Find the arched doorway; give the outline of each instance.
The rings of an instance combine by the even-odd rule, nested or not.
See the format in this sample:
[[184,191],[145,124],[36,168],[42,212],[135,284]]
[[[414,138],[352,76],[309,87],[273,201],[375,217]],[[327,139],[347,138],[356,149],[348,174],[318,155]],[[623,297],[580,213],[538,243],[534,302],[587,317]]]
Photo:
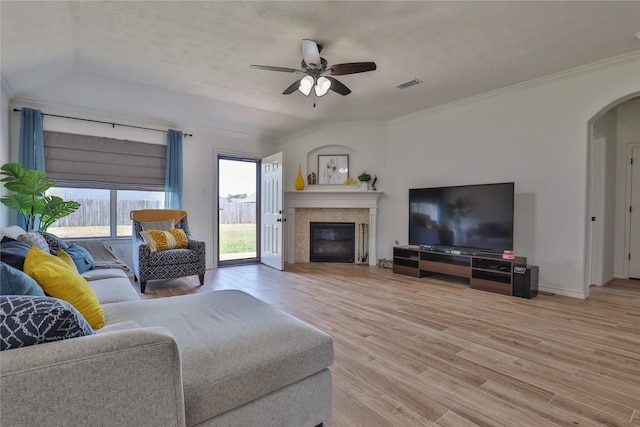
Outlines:
[[[588,123],[588,199],[587,211],[589,218],[586,234],[588,242],[586,260],[587,271],[584,294],[588,295],[590,285],[603,285],[614,276],[628,278],[631,233],[638,234],[638,227],[631,231],[629,221],[627,186],[627,146],[634,141],[640,142],[640,129],[629,129],[618,115],[618,111],[630,112],[640,111],[640,92],[635,92],[614,101],[600,110]],[[624,135],[619,134],[618,128],[624,128]],[[640,253],[636,253],[636,258],[640,259]]]

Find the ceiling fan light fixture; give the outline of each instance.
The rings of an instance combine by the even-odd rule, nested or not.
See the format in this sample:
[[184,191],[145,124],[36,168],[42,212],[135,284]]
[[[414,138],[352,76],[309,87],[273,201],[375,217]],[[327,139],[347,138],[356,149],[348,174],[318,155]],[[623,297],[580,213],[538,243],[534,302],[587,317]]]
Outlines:
[[321,60],[317,43],[315,41],[307,39],[302,39],[302,54],[305,61],[309,65],[318,66],[321,64]]
[[326,59],[319,57],[323,47],[311,39],[302,39],[302,50],[303,58],[299,69],[259,65],[251,65],[252,68],[271,71],[304,74],[302,78],[293,82],[281,94],[286,95],[293,94],[296,90],[308,97],[313,89],[314,91],[314,97],[321,97],[327,94],[329,90],[337,93],[343,96],[350,94],[351,90],[338,80],[331,76],[336,76],[361,73],[377,70],[376,62],[357,62],[333,64],[329,66]]
[[310,93],[314,85],[314,78],[308,75],[306,76],[300,80],[300,85],[298,89],[298,90],[306,96],[308,96]]
[[315,87],[315,92],[318,97],[320,97],[326,95],[329,90],[331,86],[331,81],[325,77],[321,75],[317,80]]

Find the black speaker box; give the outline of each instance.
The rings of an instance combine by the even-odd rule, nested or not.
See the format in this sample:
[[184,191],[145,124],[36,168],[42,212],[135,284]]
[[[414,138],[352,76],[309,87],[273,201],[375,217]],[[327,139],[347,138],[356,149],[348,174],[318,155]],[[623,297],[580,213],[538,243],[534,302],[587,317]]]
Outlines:
[[514,266],[513,271],[513,296],[529,299],[535,297],[538,293],[538,274],[539,270],[538,266],[530,265],[525,266]]

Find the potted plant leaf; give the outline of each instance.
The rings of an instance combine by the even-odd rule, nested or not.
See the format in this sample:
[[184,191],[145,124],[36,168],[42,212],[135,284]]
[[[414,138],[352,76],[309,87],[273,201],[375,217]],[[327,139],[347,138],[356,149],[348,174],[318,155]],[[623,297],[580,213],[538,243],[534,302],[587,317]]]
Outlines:
[[74,212],[80,207],[80,203],[73,201],[66,201],[57,196],[45,195],[46,191],[58,183],[54,180],[47,178],[44,172],[26,168],[20,163],[6,163],[0,169],[0,175],[4,176],[0,181],[4,183],[5,188],[14,193],[0,197],[0,202],[12,209],[17,209],[26,219],[26,231],[35,230],[37,225],[39,231],[44,231],[57,220]]
[[371,175],[365,171],[358,175],[358,179],[361,183],[361,188],[364,190],[368,190],[368,184],[371,179]]

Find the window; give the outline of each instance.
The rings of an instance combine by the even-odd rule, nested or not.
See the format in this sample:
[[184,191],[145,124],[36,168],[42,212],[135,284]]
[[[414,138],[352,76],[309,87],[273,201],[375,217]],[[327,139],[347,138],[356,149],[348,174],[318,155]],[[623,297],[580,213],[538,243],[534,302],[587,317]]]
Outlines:
[[55,222],[48,230],[64,238],[128,237],[132,235],[130,215],[130,210],[163,208],[165,195],[164,186],[166,146],[125,140],[73,134],[45,131],[44,136],[46,171],[48,177],[58,181],[58,187],[52,188],[46,193],[59,196],[65,200],[74,200],[82,205],[76,212]]
[[46,194],[58,196],[65,200],[71,200],[79,202],[81,206],[77,211],[55,222],[49,227],[48,231],[62,238],[103,237],[110,237],[110,190],[99,189],[66,188],[60,187],[53,187],[48,190]]
[[117,221],[117,237],[132,236],[132,231],[131,220],[129,214],[130,210],[151,209],[163,209],[165,200],[165,191],[145,191],[123,190],[116,191],[117,201],[116,207]]
[[62,238],[126,237],[132,235],[131,222],[129,215],[130,210],[145,209],[159,209],[164,207],[164,191],[146,191],[60,187],[53,187],[47,191],[47,195],[55,195],[67,200],[73,200],[78,202],[82,205],[78,210],[70,215],[59,220],[49,227],[48,231]]

